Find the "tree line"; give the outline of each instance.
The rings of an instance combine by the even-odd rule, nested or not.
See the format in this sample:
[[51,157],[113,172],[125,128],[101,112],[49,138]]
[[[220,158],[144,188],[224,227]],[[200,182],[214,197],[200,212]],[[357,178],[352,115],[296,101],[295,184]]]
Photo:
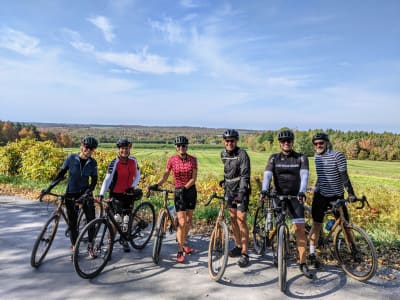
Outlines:
[[[92,135],[99,139],[100,143],[114,143],[119,137],[126,137],[137,143],[147,143],[168,144],[173,143],[175,135],[186,135],[189,139],[191,144],[222,144],[222,136],[223,129],[195,127],[119,126],[95,125],[47,124],[39,127],[40,123],[34,124],[15,123],[8,121],[0,121],[0,147],[8,143],[25,138],[32,138],[39,141],[52,141],[62,147],[74,147],[78,146],[81,138],[86,135]],[[333,129],[310,129],[306,131],[295,130],[295,149],[310,157],[314,154],[311,139],[316,132],[325,131],[330,137],[330,145],[333,149],[343,152],[348,159],[373,160],[400,160],[400,134],[388,132],[381,133],[362,131],[350,131],[346,132]],[[274,152],[279,151],[279,145],[277,138],[279,131],[290,128],[282,128],[278,130],[249,130],[239,129],[241,146],[256,151]]]

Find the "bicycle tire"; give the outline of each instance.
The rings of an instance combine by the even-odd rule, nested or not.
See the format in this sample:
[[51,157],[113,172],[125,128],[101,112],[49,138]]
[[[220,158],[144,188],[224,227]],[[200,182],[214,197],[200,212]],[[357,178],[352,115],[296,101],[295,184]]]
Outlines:
[[222,277],[225,271],[227,264],[228,260],[229,248],[229,233],[227,225],[223,222],[218,222],[211,235],[208,251],[208,269],[210,277],[215,281],[219,281]]
[[165,223],[167,219],[167,215],[166,210],[162,209],[159,215],[154,242],[152,254],[152,259],[155,264],[159,264],[161,259],[160,255],[162,246],[162,241],[164,237],[165,227]]
[[[81,207],[79,210],[78,220],[77,218],[77,224],[78,232],[81,232],[83,229],[87,224],[86,216],[83,209]],[[99,218],[103,216],[104,212],[104,210],[103,206],[101,202],[94,202],[95,210],[95,218]]]
[[255,214],[253,225],[253,235],[254,249],[256,253],[260,255],[264,254],[266,247],[266,243],[267,235],[266,228],[264,210],[262,207],[258,207]]
[[350,231],[350,237],[352,241],[350,248],[346,245],[343,228],[339,228],[334,235],[334,248],[336,257],[341,267],[348,276],[359,281],[365,281],[374,276],[377,268],[377,253],[372,240],[364,230],[356,225],[352,224],[346,227],[346,231]]
[[277,269],[278,265],[278,233],[275,229],[272,235],[271,234],[270,240],[272,256],[272,262],[273,264]]
[[[93,278],[101,272],[107,264],[112,254],[114,237],[112,226],[110,224],[104,217],[99,219],[95,219],[88,223],[80,233],[76,242],[73,257],[73,262],[76,273],[81,277],[85,279]],[[93,239],[93,248],[96,256],[95,258],[89,257],[88,248],[89,244],[86,237],[89,230],[93,230],[94,234]]]
[[36,240],[32,249],[30,262],[32,267],[37,268],[41,265],[51,246],[56,235],[59,223],[60,215],[52,215],[46,222]]
[[280,225],[278,231],[278,283],[279,287],[281,291],[281,292],[285,293],[287,281],[286,282],[287,274],[287,244],[288,246],[287,239],[287,233],[286,229],[284,225]]
[[130,237],[130,242],[133,248],[138,249],[143,249],[147,244],[151,238],[154,230],[155,222],[155,213],[154,206],[149,202],[142,202],[135,208],[132,214],[131,228]]

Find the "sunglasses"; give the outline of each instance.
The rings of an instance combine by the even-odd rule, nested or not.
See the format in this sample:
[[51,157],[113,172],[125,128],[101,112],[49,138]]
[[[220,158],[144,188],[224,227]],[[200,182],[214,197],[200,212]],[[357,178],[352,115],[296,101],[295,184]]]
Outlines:
[[282,140],[279,142],[283,144],[284,143],[289,143],[289,144],[293,143],[293,140]]
[[96,149],[95,147],[89,147],[84,145],[84,148],[88,150],[92,151]]
[[226,139],[225,142],[228,143],[233,143],[237,141],[233,139],[232,139]]
[[185,144],[177,144],[176,147],[181,148],[185,148],[188,146]]
[[316,146],[321,146],[325,144],[325,142],[321,141],[323,142],[318,142],[312,143]]

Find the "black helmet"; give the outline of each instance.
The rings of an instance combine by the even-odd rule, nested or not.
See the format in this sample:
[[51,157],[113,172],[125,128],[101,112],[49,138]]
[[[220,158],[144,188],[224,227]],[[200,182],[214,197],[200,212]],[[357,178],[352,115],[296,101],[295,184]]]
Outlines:
[[281,131],[278,135],[278,139],[279,141],[288,140],[294,140],[294,133],[290,130],[285,130]]
[[312,138],[312,142],[314,142],[316,140],[324,140],[328,142],[329,142],[329,137],[326,133],[320,132],[315,134],[314,134]]
[[239,135],[238,131],[237,131],[234,129],[229,129],[225,130],[222,136],[223,136],[223,139],[233,138],[235,139],[239,139]]
[[184,136],[177,136],[175,139],[175,145],[181,144],[186,145],[190,144],[189,143],[188,139]]
[[132,143],[127,139],[125,138],[121,138],[117,141],[116,145],[118,148],[123,147],[131,147]]
[[89,136],[84,137],[81,141],[81,143],[85,146],[89,148],[97,148],[98,146],[98,142],[96,138]]

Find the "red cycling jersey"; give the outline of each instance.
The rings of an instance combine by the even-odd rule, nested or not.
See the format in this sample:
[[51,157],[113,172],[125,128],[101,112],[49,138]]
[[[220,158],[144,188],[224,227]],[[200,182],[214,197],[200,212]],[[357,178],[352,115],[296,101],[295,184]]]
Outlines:
[[178,155],[171,156],[168,161],[166,167],[168,171],[172,170],[174,178],[174,186],[177,188],[184,186],[192,177],[193,173],[193,170],[197,170],[197,159],[192,156],[187,154],[185,159],[183,159]]
[[131,187],[133,182],[134,182],[136,175],[137,166],[136,165],[136,161],[132,160],[129,160],[125,163],[120,160],[117,164],[116,168],[116,172],[118,175],[113,191],[115,193],[122,193],[126,192],[127,189]]

